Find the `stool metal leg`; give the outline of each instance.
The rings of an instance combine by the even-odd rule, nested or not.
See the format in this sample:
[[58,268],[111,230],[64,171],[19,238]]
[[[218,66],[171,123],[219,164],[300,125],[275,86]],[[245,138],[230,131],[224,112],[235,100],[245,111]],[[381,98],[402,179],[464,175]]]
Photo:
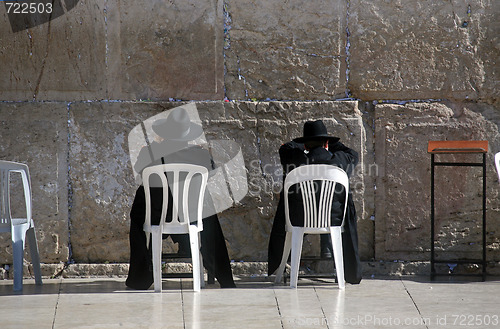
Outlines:
[[483,247],[482,254],[482,271],[483,281],[485,281],[486,277],[486,183],[486,153],[483,153],[483,211],[482,226],[483,230],[482,233],[483,244],[482,242]]
[[434,227],[434,218],[435,214],[434,209],[435,208],[434,201],[434,186],[435,164],[435,155],[431,153],[431,280],[434,279],[436,271],[435,270],[435,265],[434,263],[435,259],[434,248],[434,234],[435,236]]

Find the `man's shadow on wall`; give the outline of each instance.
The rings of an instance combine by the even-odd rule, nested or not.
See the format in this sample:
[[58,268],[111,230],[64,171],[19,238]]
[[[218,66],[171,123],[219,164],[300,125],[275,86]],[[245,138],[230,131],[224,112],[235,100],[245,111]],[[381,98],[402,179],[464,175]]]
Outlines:
[[[48,22],[65,14],[76,6],[80,0],[30,0],[26,1],[5,1],[4,3],[11,27],[14,33],[22,31]],[[35,12],[31,14],[30,10]],[[18,4],[22,6],[18,8]]]

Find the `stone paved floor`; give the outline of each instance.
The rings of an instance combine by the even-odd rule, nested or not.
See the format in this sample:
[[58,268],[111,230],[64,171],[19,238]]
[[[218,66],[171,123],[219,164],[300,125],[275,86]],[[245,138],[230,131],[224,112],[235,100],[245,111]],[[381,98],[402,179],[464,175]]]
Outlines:
[[299,279],[299,288],[295,290],[283,285],[274,285],[269,277],[254,278],[238,278],[236,289],[220,289],[217,284],[208,286],[199,293],[192,292],[192,281],[188,279],[163,279],[163,293],[159,294],[152,291],[134,291],[125,288],[124,279],[117,278],[63,279],[44,279],[44,286],[35,286],[33,280],[25,280],[23,292],[12,292],[12,280],[0,280],[0,328],[215,328],[411,328],[500,328],[500,278],[489,278],[484,282],[445,277],[433,282],[424,277],[380,278],[365,279],[358,285],[346,285],[345,291],[340,291],[331,279]]

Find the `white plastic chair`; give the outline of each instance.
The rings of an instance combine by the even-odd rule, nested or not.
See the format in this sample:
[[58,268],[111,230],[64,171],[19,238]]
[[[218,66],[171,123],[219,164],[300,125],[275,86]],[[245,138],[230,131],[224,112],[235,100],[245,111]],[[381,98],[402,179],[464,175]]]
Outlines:
[[[204,285],[203,262],[200,250],[200,233],[203,229],[202,219],[203,201],[208,178],[208,171],[205,167],[189,164],[163,164],[145,168],[142,175],[146,200],[146,213],[144,229],[147,235],[147,243],[149,247],[149,239],[152,234],[152,250],[153,266],[154,288],[155,292],[162,292],[161,278],[162,234],[189,234],[193,269],[193,283],[194,291],[200,291],[200,287]],[[150,175],[156,175],[162,180],[163,196],[161,219],[159,225],[151,225]],[[172,196],[172,221],[167,223],[168,196],[170,192]]]
[[497,152],[495,156],[495,160],[496,170],[497,170],[499,183],[500,183],[500,152],[499,152],[498,153]]
[[[35,276],[35,282],[38,286],[42,284],[39,255],[35,232],[34,223],[32,219],[32,203],[30,178],[28,166],[24,164],[13,162],[0,160],[0,232],[10,232],[12,240],[14,277],[13,288],[16,292],[23,289],[23,263],[25,242],[26,236],[28,237],[33,268]],[[11,218],[10,191],[9,185],[11,172],[20,173],[23,185],[26,210],[26,218]]]
[[[333,251],[338,282],[340,289],[345,289],[343,256],[342,249],[342,239],[341,235],[346,211],[349,186],[348,176],[342,169],[331,165],[305,165],[294,169],[287,175],[284,184],[285,209],[286,227],[286,236],[284,249],[281,263],[276,274],[275,283],[280,283],[291,248],[291,268],[290,287],[297,288],[298,275],[300,259],[304,234],[323,234],[327,233],[331,234]],[[288,193],[290,187],[295,184],[299,184],[302,197],[304,212],[304,227],[292,226],[290,219]],[[345,203],[341,226],[331,226],[331,208],[337,184],[341,184],[345,190]],[[319,200],[317,200],[317,193],[314,192],[318,185],[322,187],[319,193]],[[321,184],[314,183],[321,180]]]

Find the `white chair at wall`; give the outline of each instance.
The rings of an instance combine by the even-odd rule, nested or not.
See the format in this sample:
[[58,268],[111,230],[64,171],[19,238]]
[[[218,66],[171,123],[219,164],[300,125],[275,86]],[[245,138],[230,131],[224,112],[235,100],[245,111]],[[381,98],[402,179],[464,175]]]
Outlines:
[[[35,284],[42,285],[39,255],[35,232],[34,223],[32,217],[32,208],[31,185],[28,166],[24,164],[13,162],[0,160],[0,232],[11,232],[13,253],[14,283],[14,291],[22,290],[23,284],[23,263],[25,242],[26,236],[28,239],[33,268],[35,276]],[[23,186],[26,211],[26,218],[11,218],[10,190],[10,173],[20,173]]]
[[[280,283],[291,248],[291,266],[290,285],[293,289],[297,287],[298,275],[300,259],[304,234],[322,234],[329,233],[331,237],[337,277],[340,290],[345,288],[344,271],[341,234],[345,216],[349,186],[348,175],[340,168],[329,165],[305,165],[294,169],[287,175],[284,184],[286,231],[286,236],[284,249],[281,263],[276,275],[275,282]],[[304,226],[292,226],[290,218],[289,205],[289,188],[295,184],[299,184],[302,197],[304,213]],[[346,191],[342,222],[340,226],[331,226],[331,208],[337,184],[341,184]],[[315,189],[319,186],[321,186],[319,193],[315,193]],[[315,182],[321,181],[321,185]]]
[[495,159],[495,163],[498,176],[499,184],[500,182],[500,152],[498,152],[497,154],[496,152]]
[[[161,262],[162,250],[162,234],[189,234],[193,269],[193,283],[194,291],[199,291],[204,284],[203,263],[200,248],[200,233],[203,229],[202,219],[203,201],[208,178],[208,171],[205,167],[189,164],[164,164],[145,168],[142,174],[146,200],[146,213],[144,229],[147,235],[147,243],[149,247],[149,239],[152,234],[152,248],[153,268],[154,288],[155,292],[161,292],[162,286],[161,280],[162,276]],[[151,211],[150,180],[153,175],[161,179],[163,191],[163,198],[161,220],[159,225],[151,225]],[[168,194],[172,193],[172,221],[167,223],[166,219],[168,206]]]

